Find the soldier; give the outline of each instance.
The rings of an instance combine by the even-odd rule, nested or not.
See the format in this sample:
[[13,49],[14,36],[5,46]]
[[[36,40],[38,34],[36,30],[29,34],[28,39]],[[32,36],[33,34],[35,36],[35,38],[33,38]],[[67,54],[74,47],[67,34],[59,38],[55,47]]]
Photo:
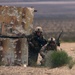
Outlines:
[[47,45],[46,43],[42,48],[41,47],[40,54],[42,58],[41,62],[42,66],[46,60],[46,56],[49,50],[51,54],[53,51],[57,51],[57,46],[61,47],[60,46],[60,41],[59,40],[63,32],[63,29],[62,31],[57,38],[58,39],[52,38],[48,39]]
[[57,47],[56,43],[55,38],[51,38],[49,39],[48,40],[47,44],[46,44],[42,47],[40,51],[40,56],[41,54],[42,60],[40,61],[42,66],[43,64],[44,66],[44,64],[46,60],[46,56],[49,51],[53,52],[51,51],[57,51]]
[[36,27],[32,37],[29,39],[28,38],[29,49],[29,53],[28,64],[29,66],[36,65],[38,57],[38,53],[40,52],[41,47],[47,43],[48,42],[44,39],[43,35],[43,31],[41,27]]
[[57,50],[57,46],[55,38],[52,38],[48,39],[48,41],[49,45],[48,43],[50,50]]

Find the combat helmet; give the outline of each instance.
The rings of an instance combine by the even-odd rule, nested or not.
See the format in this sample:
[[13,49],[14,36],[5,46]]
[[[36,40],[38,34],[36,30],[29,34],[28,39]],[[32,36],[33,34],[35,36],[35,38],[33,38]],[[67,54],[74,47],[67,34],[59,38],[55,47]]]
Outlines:
[[42,26],[41,28],[40,26],[35,28],[35,32],[43,32]]
[[56,38],[52,37],[48,39],[48,42],[52,41],[51,40],[55,41],[55,39]]

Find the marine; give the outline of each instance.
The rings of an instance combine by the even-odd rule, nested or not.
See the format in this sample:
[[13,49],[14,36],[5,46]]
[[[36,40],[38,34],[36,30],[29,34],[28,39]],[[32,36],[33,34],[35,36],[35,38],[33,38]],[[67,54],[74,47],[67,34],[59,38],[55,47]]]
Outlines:
[[28,40],[28,45],[29,47],[28,46],[29,50],[28,54],[29,52],[28,57],[29,55],[28,60],[28,65],[31,66],[36,65],[37,64],[38,54],[39,53],[41,48],[43,47],[41,46],[44,46],[47,42],[43,35],[43,31],[41,27],[36,27],[32,37],[31,36]]
[[47,43],[42,47],[40,51],[40,54],[42,58],[43,59],[39,62],[41,62],[41,65],[45,65],[44,64],[46,60],[47,53],[50,51],[52,54],[53,51],[57,51],[57,45],[55,39],[56,38],[51,37],[53,38],[49,38]]
[[56,39],[52,37],[48,39],[47,43],[42,47],[40,51],[40,56],[41,54],[42,60],[40,61],[42,65],[43,63],[44,65],[44,63],[46,60],[47,53],[50,51],[52,54],[53,51],[57,51],[57,46],[61,47],[60,46],[60,41],[59,40],[63,32],[63,29],[62,31]]

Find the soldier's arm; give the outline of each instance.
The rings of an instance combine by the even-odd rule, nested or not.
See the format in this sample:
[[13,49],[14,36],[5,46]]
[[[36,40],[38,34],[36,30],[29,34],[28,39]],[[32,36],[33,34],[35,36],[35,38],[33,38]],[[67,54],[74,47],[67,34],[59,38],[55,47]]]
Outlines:
[[45,56],[45,52],[47,45],[47,44],[43,46],[40,51],[40,55],[42,56],[43,59]]

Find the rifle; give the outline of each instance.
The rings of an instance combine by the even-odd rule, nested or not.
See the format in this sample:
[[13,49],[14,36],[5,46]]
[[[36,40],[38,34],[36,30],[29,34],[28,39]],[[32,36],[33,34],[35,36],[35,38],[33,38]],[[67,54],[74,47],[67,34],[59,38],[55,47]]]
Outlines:
[[58,46],[60,46],[60,44],[59,40],[63,32],[63,29],[62,32],[61,32],[56,40],[57,47]]

